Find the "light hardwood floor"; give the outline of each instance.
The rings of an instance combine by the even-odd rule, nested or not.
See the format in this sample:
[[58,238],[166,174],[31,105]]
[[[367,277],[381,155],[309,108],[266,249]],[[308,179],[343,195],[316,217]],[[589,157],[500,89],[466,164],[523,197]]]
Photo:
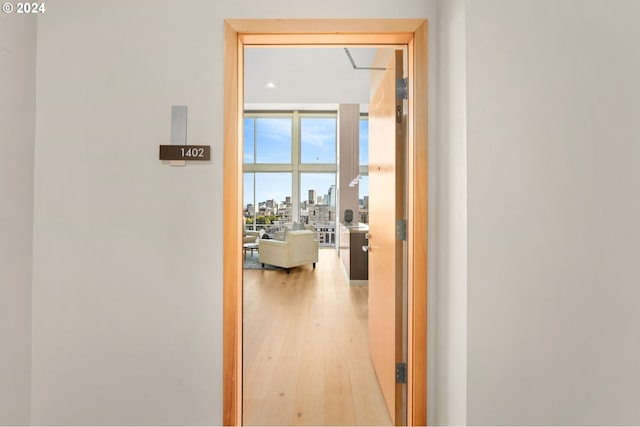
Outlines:
[[369,357],[367,333],[367,287],[349,287],[334,248],[320,249],[319,261],[315,270],[309,265],[292,269],[288,276],[285,271],[263,270],[244,270],[243,357],[244,371],[243,408],[243,425],[391,425],[390,419]]

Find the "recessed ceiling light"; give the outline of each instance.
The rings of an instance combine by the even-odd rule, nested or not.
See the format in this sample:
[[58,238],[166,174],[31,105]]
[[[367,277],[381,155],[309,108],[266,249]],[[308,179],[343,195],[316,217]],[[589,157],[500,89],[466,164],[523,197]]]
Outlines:
[[264,86],[267,88],[272,89],[276,88],[276,86],[274,82],[269,82]]

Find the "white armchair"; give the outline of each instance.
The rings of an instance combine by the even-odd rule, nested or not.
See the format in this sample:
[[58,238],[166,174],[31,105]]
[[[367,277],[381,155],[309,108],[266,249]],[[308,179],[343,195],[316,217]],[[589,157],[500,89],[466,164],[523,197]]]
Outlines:
[[287,268],[287,273],[291,267],[312,263],[314,269],[318,259],[318,242],[315,238],[315,233],[308,230],[299,230],[295,231],[287,231],[283,241],[271,239],[259,239],[259,261],[264,266],[266,264]]
[[243,223],[243,244],[246,243],[255,243],[258,238],[261,234],[257,231],[247,230],[245,219],[244,218],[242,219]]

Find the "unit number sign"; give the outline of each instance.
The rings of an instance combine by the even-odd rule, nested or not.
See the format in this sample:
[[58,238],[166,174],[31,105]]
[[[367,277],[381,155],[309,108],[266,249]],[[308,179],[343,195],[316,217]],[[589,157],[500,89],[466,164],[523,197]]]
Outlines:
[[160,151],[159,156],[160,160],[187,160],[206,161],[210,160],[210,146],[198,145],[160,145]]

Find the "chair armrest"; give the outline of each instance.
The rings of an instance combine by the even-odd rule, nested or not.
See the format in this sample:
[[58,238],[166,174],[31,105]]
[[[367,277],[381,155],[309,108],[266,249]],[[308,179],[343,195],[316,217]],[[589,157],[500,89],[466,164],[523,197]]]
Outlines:
[[258,241],[259,245],[259,250],[263,249],[267,251],[274,250],[287,250],[289,243],[285,241],[281,241],[272,239],[261,239]]
[[258,252],[259,258],[259,262],[272,265],[281,266],[287,266],[288,260],[289,243],[285,241],[271,240],[260,239]]

